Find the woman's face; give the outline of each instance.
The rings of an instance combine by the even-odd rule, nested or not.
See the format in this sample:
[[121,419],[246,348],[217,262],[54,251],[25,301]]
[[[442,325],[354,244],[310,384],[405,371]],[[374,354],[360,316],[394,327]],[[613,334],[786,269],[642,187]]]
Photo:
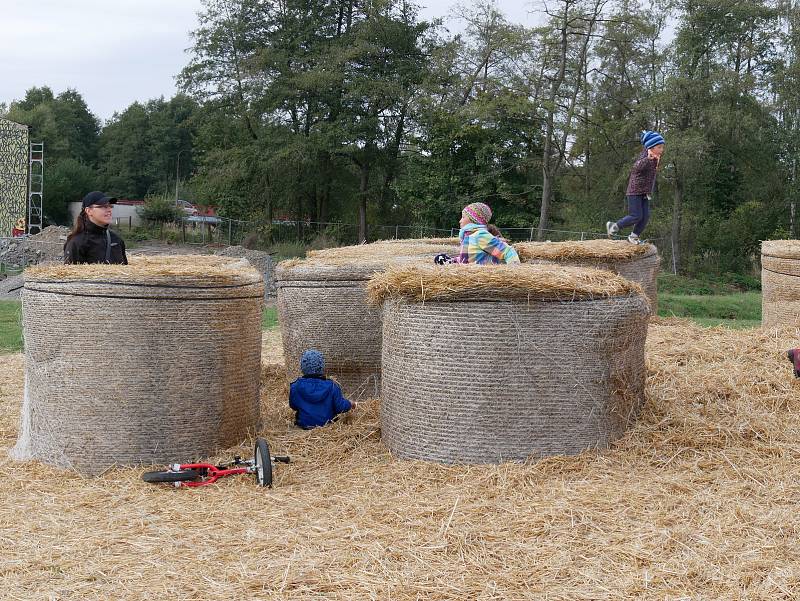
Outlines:
[[105,204],[103,205],[93,205],[86,207],[85,212],[90,221],[99,226],[107,226],[112,222],[113,209],[113,205],[109,204]]

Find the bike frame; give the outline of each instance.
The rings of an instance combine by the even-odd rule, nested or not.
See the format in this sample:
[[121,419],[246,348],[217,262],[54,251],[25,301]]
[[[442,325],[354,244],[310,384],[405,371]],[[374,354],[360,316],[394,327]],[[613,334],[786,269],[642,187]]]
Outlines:
[[254,473],[255,468],[252,466],[232,468],[220,467],[205,463],[192,463],[190,464],[174,464],[170,466],[171,471],[188,470],[205,470],[205,476],[203,480],[199,481],[185,481],[177,483],[181,486],[195,487],[202,486],[214,483],[220,478],[233,475]]

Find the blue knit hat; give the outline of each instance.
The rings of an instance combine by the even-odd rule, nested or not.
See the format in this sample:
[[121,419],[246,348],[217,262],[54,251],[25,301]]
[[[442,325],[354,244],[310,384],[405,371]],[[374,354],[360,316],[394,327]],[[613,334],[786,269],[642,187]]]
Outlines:
[[310,376],[320,376],[324,375],[325,366],[323,356],[319,351],[312,349],[304,351],[300,361],[300,368],[303,375]]
[[643,130],[640,136],[641,143],[646,149],[650,149],[656,146],[661,144],[665,144],[664,138],[658,132],[646,130]]

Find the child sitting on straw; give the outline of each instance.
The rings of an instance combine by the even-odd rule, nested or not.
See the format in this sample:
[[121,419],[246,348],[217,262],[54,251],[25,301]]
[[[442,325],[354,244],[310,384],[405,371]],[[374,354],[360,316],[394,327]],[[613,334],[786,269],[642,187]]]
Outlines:
[[338,384],[326,378],[324,374],[324,358],[319,351],[311,349],[304,352],[300,361],[300,368],[303,375],[290,384],[289,405],[296,413],[295,422],[300,428],[307,429],[323,426],[333,421],[337,416],[351,410],[352,403],[343,397],[341,389]]
[[489,224],[492,214],[490,207],[483,203],[472,203],[464,207],[459,225],[460,225],[459,237],[461,244],[459,257],[449,257],[445,255],[438,255],[435,259],[436,264],[455,263],[475,263],[479,264],[520,263],[519,257],[515,249],[501,238],[488,230]]

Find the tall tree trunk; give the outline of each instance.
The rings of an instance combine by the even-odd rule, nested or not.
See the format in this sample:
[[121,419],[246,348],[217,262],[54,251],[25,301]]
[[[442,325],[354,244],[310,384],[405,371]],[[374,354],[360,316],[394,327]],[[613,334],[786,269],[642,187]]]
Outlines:
[[364,161],[360,167],[359,205],[358,238],[358,243],[366,243],[368,234],[367,229],[367,204],[370,167],[368,162]]
[[681,236],[682,210],[684,194],[684,180],[676,164],[675,169],[675,173],[671,237],[672,249],[673,271],[677,273],[681,265]]
[[796,237],[796,211],[797,189],[797,182],[796,178],[797,174],[797,158],[795,157],[792,162],[792,171],[790,191],[791,196],[790,205],[790,238],[795,239]]
[[548,103],[546,125],[542,156],[543,190],[539,224],[537,231],[537,240],[541,240],[548,223],[553,171],[552,167],[553,139],[555,134],[554,115],[557,108],[557,99],[560,88],[565,78],[568,44],[568,27],[570,0],[565,0],[560,32],[560,51],[558,72],[551,84],[550,92],[547,99]]
[[548,218],[550,202],[552,194],[552,187],[553,179],[550,172],[549,166],[543,164],[542,175],[543,173],[542,196],[539,225],[537,229],[537,240],[543,240],[545,230],[548,229]]

